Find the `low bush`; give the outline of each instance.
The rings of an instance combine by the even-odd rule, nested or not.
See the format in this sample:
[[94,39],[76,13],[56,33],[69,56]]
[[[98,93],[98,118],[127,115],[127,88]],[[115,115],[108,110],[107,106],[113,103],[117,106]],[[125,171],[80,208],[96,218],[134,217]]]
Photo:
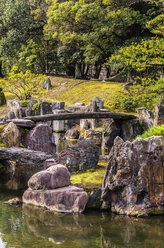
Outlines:
[[120,100],[121,106],[121,108],[127,111],[134,111],[138,106],[138,104],[136,100],[135,101],[133,97],[126,97]]
[[152,136],[164,136],[164,125],[159,126],[153,127],[144,132],[143,134],[136,137],[136,138],[141,137],[139,138],[145,139]]

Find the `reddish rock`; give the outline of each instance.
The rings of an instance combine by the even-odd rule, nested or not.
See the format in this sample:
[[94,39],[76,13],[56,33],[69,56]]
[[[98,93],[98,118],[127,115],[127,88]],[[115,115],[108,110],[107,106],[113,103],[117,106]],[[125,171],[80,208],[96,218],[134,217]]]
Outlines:
[[119,137],[116,138],[112,149],[109,156],[109,162],[106,173],[104,178],[103,187],[103,194],[102,194],[104,201],[103,205],[106,208],[111,208],[112,212],[116,212],[120,214],[140,216],[145,216],[151,214],[157,214],[164,213],[164,145],[163,136],[153,136],[144,140],[140,138],[138,138],[132,142],[127,141],[125,142]]
[[45,207],[51,210],[59,212],[67,212],[71,213],[74,212],[78,212],[80,213],[84,211],[86,205],[88,200],[88,196],[86,192],[85,193],[83,189],[73,186],[68,186],[70,187],[66,187],[50,190],[35,190],[29,189],[24,192],[23,197],[23,203],[28,204],[30,204],[38,206]]
[[30,188],[34,190],[45,189],[53,189],[68,186],[70,185],[70,174],[68,170],[65,166],[59,164],[50,167],[46,170],[41,171],[35,174],[29,179],[28,184],[29,188]]
[[68,130],[67,131],[65,135],[66,138],[69,139],[78,139],[80,135],[80,134],[79,130],[75,127],[72,128]]
[[33,150],[45,152],[50,154],[54,154],[56,150],[56,147],[53,140],[53,132],[51,128],[46,124],[39,124],[31,130],[27,135],[25,138],[24,143],[25,146],[29,149],[33,149]]

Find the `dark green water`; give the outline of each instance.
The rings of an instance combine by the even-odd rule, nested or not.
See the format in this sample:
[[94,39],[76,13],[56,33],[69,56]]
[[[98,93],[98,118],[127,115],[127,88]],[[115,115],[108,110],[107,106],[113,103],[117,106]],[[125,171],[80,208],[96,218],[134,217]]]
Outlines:
[[14,196],[6,192],[0,192],[0,248],[58,248],[121,248],[164,248],[164,216],[138,219],[118,216],[107,213],[90,212],[80,215],[65,215],[50,213],[49,211],[37,208],[29,207],[25,206],[21,207],[15,207],[4,204],[3,201]]

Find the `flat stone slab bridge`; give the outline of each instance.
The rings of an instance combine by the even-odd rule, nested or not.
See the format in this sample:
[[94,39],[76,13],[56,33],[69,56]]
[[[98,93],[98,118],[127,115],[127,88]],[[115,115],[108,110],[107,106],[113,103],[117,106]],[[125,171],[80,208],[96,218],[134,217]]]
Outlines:
[[25,117],[21,119],[12,119],[8,120],[5,122],[0,122],[0,125],[3,125],[7,123],[12,122],[16,124],[17,126],[31,128],[35,127],[36,123],[36,122],[40,122],[58,120],[62,120],[81,119],[106,119],[111,118],[115,120],[131,120],[137,118],[136,116],[127,114],[119,113],[115,113],[106,111],[103,112],[84,112],[68,113],[50,114],[45,115],[31,116]]
[[77,112],[75,113],[65,113],[53,114],[49,114],[40,116],[29,116],[24,118],[24,119],[29,120],[31,120],[35,122],[45,121],[56,120],[61,120],[78,119],[104,119],[111,118],[117,120],[129,120],[137,118],[135,117],[137,116],[126,114],[121,113],[103,112]]

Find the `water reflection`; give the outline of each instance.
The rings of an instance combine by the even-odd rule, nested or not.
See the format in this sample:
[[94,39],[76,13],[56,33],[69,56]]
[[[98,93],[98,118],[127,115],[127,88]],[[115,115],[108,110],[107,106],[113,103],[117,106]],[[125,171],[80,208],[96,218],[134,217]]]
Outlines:
[[68,215],[54,214],[48,211],[37,208],[33,208],[29,206],[24,206],[23,208],[28,226],[31,231],[38,237],[46,238],[51,241],[55,244],[60,244],[60,247],[89,247],[118,248],[126,247],[131,248],[142,247],[149,248],[153,247],[160,248],[164,247],[164,239],[163,235],[164,231],[164,217],[154,217],[150,218],[138,219],[126,217],[122,217],[115,215],[110,215],[107,213],[95,213],[91,212],[84,215]]
[[77,214],[73,215],[66,215],[53,213],[45,209],[24,205],[22,207],[15,207],[3,204],[2,200],[4,196],[0,195],[0,234],[0,248],[54,248],[58,247],[63,248],[136,248],[164,248],[164,216],[139,219],[134,218],[122,217],[116,215],[112,215],[108,213],[90,212],[80,215]]

